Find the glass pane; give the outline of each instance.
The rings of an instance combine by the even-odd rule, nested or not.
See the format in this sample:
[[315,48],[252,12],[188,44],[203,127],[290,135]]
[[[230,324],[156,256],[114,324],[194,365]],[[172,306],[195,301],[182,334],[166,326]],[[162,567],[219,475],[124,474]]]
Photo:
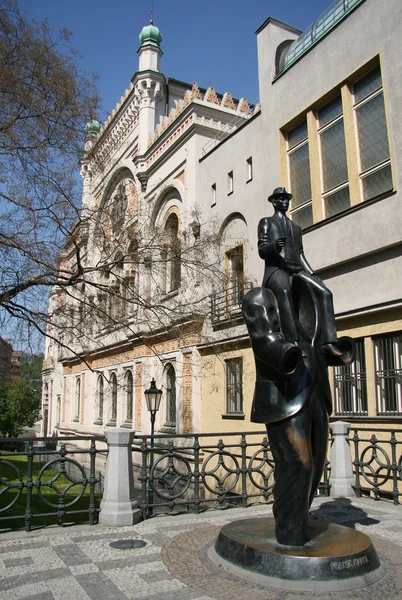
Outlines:
[[378,409],[380,413],[400,414],[402,407],[401,372],[402,339],[402,335],[389,335],[378,339],[376,342],[376,371],[377,393]]
[[335,99],[324,107],[318,111],[319,127],[323,127],[331,121],[338,117],[342,114],[342,101],[340,96]]
[[318,38],[322,36],[327,31],[343,16],[344,10],[344,4],[343,0],[339,0],[334,3],[315,21],[314,26],[314,38]]
[[238,413],[242,411],[242,359],[232,359],[227,361],[227,413]]
[[373,198],[390,190],[393,188],[391,166],[390,165],[386,166],[386,167],[376,171],[367,176],[362,179],[364,200],[367,200]]
[[348,180],[345,140],[343,118],[320,135],[321,143],[321,150],[323,177],[323,182],[324,192],[343,183]]
[[312,206],[310,205],[292,213],[292,221],[298,225],[303,229],[313,224]]
[[380,67],[378,67],[370,73],[364,77],[354,85],[354,89],[355,101],[357,103],[367,97],[372,93],[378,89],[382,87],[382,83]]
[[325,209],[325,216],[330,217],[339,213],[345,210],[350,207],[350,203],[349,186],[332,194],[324,199]]
[[311,199],[310,165],[309,160],[309,148],[307,143],[289,155],[290,183],[293,196],[292,203],[292,209]]
[[362,172],[389,158],[390,154],[389,149],[386,122],[383,94],[381,93],[364,104],[356,110],[360,153]]
[[304,140],[308,137],[307,127],[307,123],[305,120],[304,122],[292,130],[288,134],[288,146],[290,150],[292,148]]

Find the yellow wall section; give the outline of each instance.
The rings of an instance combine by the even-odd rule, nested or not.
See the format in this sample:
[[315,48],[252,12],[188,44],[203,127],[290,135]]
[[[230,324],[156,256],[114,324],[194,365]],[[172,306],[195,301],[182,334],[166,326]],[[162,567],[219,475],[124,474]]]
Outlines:
[[[251,348],[246,350],[217,353],[202,357],[202,389],[201,428],[202,432],[229,432],[260,431],[264,430],[264,425],[251,423],[250,418],[251,407],[253,398],[255,381],[255,362]],[[243,408],[245,416],[245,420],[231,419],[223,419],[222,415],[226,415],[226,359],[243,357]]]

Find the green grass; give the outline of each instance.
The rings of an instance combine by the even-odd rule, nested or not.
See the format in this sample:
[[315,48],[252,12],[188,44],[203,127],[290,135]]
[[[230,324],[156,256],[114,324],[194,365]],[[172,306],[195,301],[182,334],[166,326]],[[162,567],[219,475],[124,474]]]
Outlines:
[[[35,486],[32,491],[32,500],[31,504],[33,516],[31,523],[31,527],[54,525],[58,523],[57,511],[59,492],[64,493],[64,505],[68,504],[76,499],[82,489],[82,484],[75,484],[68,489],[72,482],[63,474],[59,473],[55,464],[55,468],[46,468],[40,478],[40,493]],[[18,493],[18,488],[7,489],[7,485],[18,484],[19,480],[18,474],[13,467],[2,461],[6,461],[18,469],[22,482],[27,483],[27,455],[19,455],[5,456],[3,452],[0,458],[0,529],[16,529],[25,527],[25,515],[27,494],[25,486],[18,500],[8,509],[3,511],[15,498]],[[89,483],[82,497],[70,506],[66,507],[65,511],[87,511],[80,514],[64,514],[63,523],[82,522],[89,522]],[[34,484],[38,481],[39,472],[47,464],[34,459],[32,477]],[[102,497],[101,492],[95,492],[95,504],[98,509]],[[83,477],[77,467],[73,466],[74,473],[78,479]],[[40,496],[41,492],[46,500],[56,506],[49,507]],[[44,513],[56,513],[50,516],[35,516]],[[59,457],[55,454],[54,459]]]

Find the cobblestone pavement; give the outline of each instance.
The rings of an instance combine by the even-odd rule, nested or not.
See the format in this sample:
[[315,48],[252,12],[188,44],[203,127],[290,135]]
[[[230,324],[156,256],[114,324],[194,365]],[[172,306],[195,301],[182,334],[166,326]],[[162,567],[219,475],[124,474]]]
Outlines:
[[[30,599],[35,600],[121,600],[132,599],[167,600],[258,600],[263,599],[294,600],[298,598],[327,598],[377,600],[402,599],[402,508],[383,501],[377,502],[370,499],[325,499],[315,500],[311,517],[353,527],[370,535],[380,556],[386,565],[387,574],[381,581],[361,590],[320,594],[282,591],[246,582],[220,569],[207,559],[206,550],[215,538],[221,526],[233,520],[271,514],[271,506],[259,505],[245,509],[213,510],[197,515],[159,516],[131,527],[115,528],[80,526],[37,530],[28,534],[24,532],[0,532],[0,600]],[[121,540],[141,539],[147,544],[139,548],[119,549],[111,547],[110,542]]]

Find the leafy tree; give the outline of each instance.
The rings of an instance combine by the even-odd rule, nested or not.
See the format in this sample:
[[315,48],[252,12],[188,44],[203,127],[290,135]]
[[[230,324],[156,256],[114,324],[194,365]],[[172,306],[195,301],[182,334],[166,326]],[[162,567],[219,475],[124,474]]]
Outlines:
[[35,389],[40,393],[42,377],[41,373],[42,371],[43,357],[44,359],[43,353],[34,354],[30,354],[23,352],[21,360],[20,375],[29,386]]
[[40,417],[40,392],[31,388],[22,378],[18,378],[11,383],[0,380],[0,431],[2,436],[7,437],[16,437],[21,434],[24,428],[33,426]]

